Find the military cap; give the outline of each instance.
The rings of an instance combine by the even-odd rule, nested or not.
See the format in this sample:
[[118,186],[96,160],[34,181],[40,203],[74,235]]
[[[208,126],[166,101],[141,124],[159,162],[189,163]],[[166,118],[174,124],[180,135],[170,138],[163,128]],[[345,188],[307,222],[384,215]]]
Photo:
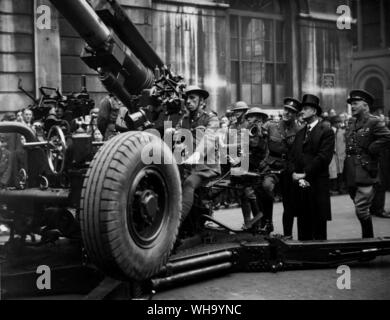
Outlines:
[[186,88],[185,93],[187,96],[192,93],[197,94],[206,99],[210,96],[209,95],[208,91],[205,90],[200,88],[200,87],[195,85],[191,85]]
[[284,103],[283,107],[286,108],[287,108],[295,112],[299,112],[301,108],[301,104],[298,100],[293,98],[288,97],[284,99]]
[[268,118],[268,114],[263,111],[260,107],[253,107],[251,108],[246,112],[245,117],[249,117],[248,116],[257,114],[265,118]]
[[249,110],[249,107],[246,102],[242,101],[239,101],[235,103],[231,111],[233,112],[240,111],[245,111]]
[[347,98],[347,103],[351,104],[354,101],[362,101],[366,102],[369,106],[372,106],[374,102],[374,97],[368,91],[356,89],[351,91],[348,100]]
[[302,109],[306,106],[314,107],[317,111],[317,115],[321,115],[322,113],[322,109],[320,105],[320,100],[317,96],[310,94],[305,94],[302,99],[301,106]]

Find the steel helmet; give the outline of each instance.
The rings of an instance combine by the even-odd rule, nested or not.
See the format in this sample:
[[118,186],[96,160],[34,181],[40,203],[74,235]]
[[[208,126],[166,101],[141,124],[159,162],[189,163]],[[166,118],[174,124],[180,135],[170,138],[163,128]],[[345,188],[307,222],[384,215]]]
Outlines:
[[255,114],[259,115],[264,118],[268,118],[268,114],[263,111],[260,107],[253,107],[251,108],[246,112],[245,117],[247,117],[251,115],[257,115]]
[[195,85],[191,85],[186,88],[185,93],[187,96],[192,93],[193,93],[197,94],[201,96],[205,99],[206,99],[210,96],[209,95],[208,91],[205,90],[200,88],[200,87]]
[[237,101],[239,102],[236,102],[231,110],[232,112],[241,111],[245,111],[249,110],[249,107],[246,102],[242,101]]

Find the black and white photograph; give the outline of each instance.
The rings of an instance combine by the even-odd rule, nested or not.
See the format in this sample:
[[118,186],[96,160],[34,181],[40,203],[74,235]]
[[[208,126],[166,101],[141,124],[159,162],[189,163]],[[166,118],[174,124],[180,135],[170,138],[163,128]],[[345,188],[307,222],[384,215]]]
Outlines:
[[0,0],[0,303],[7,300],[125,300],[133,302],[141,319],[208,317],[245,318],[258,307],[250,302],[262,300],[390,300],[390,0]]

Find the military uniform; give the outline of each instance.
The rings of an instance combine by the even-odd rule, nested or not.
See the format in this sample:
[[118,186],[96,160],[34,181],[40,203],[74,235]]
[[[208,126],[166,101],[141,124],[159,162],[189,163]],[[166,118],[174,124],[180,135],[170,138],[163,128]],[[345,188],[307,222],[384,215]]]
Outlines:
[[103,135],[105,141],[108,140],[117,134],[116,127],[116,122],[120,112],[121,106],[118,100],[111,96],[107,96],[107,97],[103,99],[99,107],[99,111],[97,119],[97,126],[100,131]]
[[[346,133],[346,156],[344,168],[346,183],[351,197],[355,205],[355,212],[361,224],[363,238],[370,238],[374,236],[372,221],[370,214],[370,208],[375,194],[374,185],[379,182],[379,158],[381,151],[385,148],[390,146],[390,131],[380,119],[372,115],[363,113],[357,109],[358,114],[350,120]],[[363,90],[352,90],[347,102],[352,104],[357,101],[363,101],[371,108],[375,97]],[[355,105],[352,105],[353,110]]]
[[[262,127],[266,138],[268,153],[266,158],[261,165],[264,173],[268,171],[283,171],[279,177],[273,174],[266,175],[263,182],[262,189],[258,190],[260,202],[264,213],[262,224],[268,231],[273,231],[273,215],[274,189],[280,178],[280,185],[283,198],[284,211],[283,218],[284,234],[291,237],[293,220],[294,219],[292,207],[293,203],[290,199],[292,185],[291,174],[287,172],[287,161],[289,157],[289,153],[297,132],[300,128],[296,123],[292,117],[289,122],[285,121],[269,121]],[[300,102],[293,98],[286,97],[283,105],[285,112],[296,114],[300,108]]]
[[267,164],[273,170],[277,170],[286,169],[288,156],[295,139],[296,134],[301,128],[295,121],[290,127],[283,121],[277,122],[271,121],[266,123],[264,127],[266,131],[268,144],[269,154],[266,160]]
[[345,168],[346,182],[351,196],[355,203],[357,216],[361,220],[366,220],[370,215],[369,209],[371,205],[374,195],[374,184],[379,183],[379,165],[378,158],[381,151],[385,147],[390,145],[390,131],[381,120],[374,116],[370,115],[359,122],[353,118],[350,121],[346,134],[346,153]]
[[[290,125],[283,121],[278,122],[270,121],[264,127],[266,131],[269,152],[265,162],[268,170],[277,171],[282,170],[280,177],[280,189],[282,196],[283,206],[284,210],[283,215],[283,227],[285,236],[292,236],[292,232],[294,217],[294,210],[292,209],[294,205],[294,201],[291,190],[293,185],[291,177],[291,173],[288,168],[289,155],[297,133],[301,128],[295,121]],[[278,181],[277,177],[273,175],[266,178],[266,185],[269,185],[268,189],[270,189],[263,205],[266,207],[264,211],[268,213],[264,217],[272,223],[272,216],[274,196],[272,192],[275,185]]]
[[[192,166],[191,173],[183,183],[182,220],[184,221],[191,210],[193,203],[195,190],[200,187],[204,180],[220,175],[220,169],[218,155],[218,138],[215,131],[219,129],[219,121],[217,116],[213,112],[208,112],[199,104],[197,108],[194,112],[189,112],[182,118],[177,127],[180,131],[181,128],[190,130],[192,135],[192,146],[193,154],[199,153],[200,157],[200,161]],[[208,92],[196,86],[189,86],[186,91],[187,96],[194,93],[205,100],[209,96]]]
[[[192,150],[195,152],[200,152],[204,157],[202,163],[195,165],[192,172],[205,178],[210,178],[219,174],[220,174],[220,170],[218,154],[218,140],[216,132],[219,128],[219,119],[214,113],[206,111],[202,109],[194,114],[186,114],[179,123],[178,128],[183,128],[191,131],[193,139],[193,143]],[[208,160],[207,156],[215,157]]]

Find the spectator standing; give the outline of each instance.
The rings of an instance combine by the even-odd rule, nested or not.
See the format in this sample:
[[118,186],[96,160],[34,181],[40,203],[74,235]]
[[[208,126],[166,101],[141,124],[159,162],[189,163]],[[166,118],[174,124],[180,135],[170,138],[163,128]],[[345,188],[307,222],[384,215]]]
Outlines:
[[375,193],[374,185],[379,182],[378,169],[378,157],[382,149],[390,146],[390,130],[385,126],[384,122],[369,113],[374,101],[374,97],[369,93],[363,90],[352,90],[347,101],[351,105],[353,118],[352,117],[346,133],[347,155],[345,165],[346,180],[350,195],[355,205],[355,211],[361,225],[363,238],[370,238],[374,237],[374,233],[370,209]]
[[318,119],[322,112],[319,97],[310,94],[303,96],[302,106],[303,116],[308,124],[297,133],[292,149],[292,167],[294,186],[294,190],[298,204],[295,209],[298,217],[298,240],[327,240],[327,221],[331,219],[331,208],[329,190],[329,167],[334,151],[335,140],[333,130],[324,126]]

